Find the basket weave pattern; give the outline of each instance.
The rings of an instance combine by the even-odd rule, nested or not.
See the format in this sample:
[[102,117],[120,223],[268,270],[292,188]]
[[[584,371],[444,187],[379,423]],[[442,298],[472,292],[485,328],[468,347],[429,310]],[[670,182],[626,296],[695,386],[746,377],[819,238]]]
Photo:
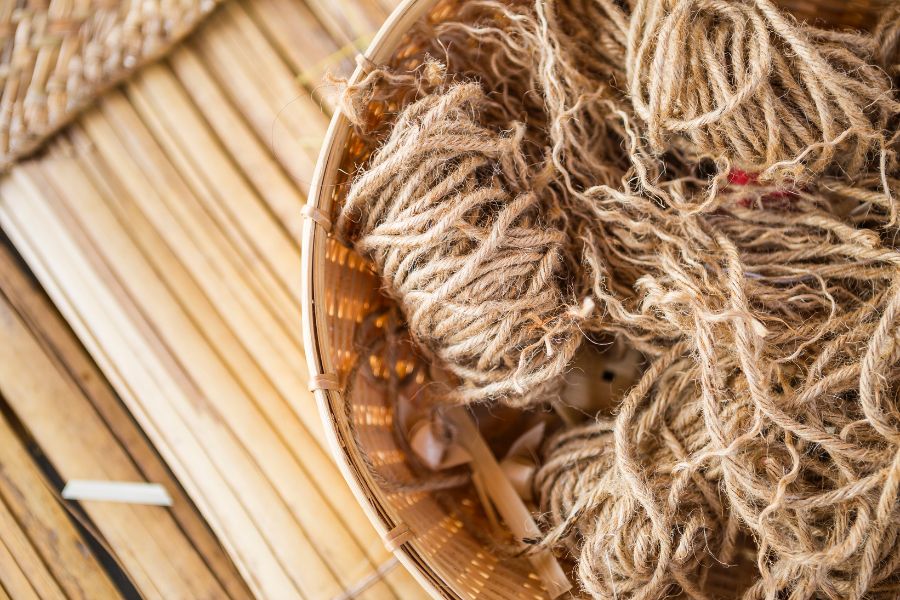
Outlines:
[[0,167],[5,169],[17,158],[35,149],[46,136],[67,122],[73,114],[92,100],[96,95],[140,65],[159,56],[190,31],[217,4],[217,0],[7,0],[0,4],[0,83],[3,89],[0,104]]

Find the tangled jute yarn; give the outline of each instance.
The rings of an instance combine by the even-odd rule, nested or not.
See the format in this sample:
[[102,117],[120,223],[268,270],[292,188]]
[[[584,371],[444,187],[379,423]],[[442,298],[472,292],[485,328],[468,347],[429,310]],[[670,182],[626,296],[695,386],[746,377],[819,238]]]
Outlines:
[[[738,519],[719,495],[719,473],[705,465],[695,468],[678,468],[681,462],[709,447],[710,441],[704,426],[696,382],[692,377],[690,360],[680,355],[686,350],[682,344],[654,362],[627,396],[615,421],[601,418],[573,428],[564,429],[545,443],[543,464],[535,476],[534,487],[549,526],[543,545],[565,544],[578,559],[578,574],[585,591],[597,598],[652,598],[665,596],[675,584],[690,597],[701,598],[710,566],[729,563],[733,559],[738,531]],[[735,430],[746,424],[746,412],[732,405],[727,425]]]
[[[896,61],[897,10],[888,11],[873,35],[822,30],[792,21],[766,0],[537,1],[534,5],[473,0],[452,21],[424,25],[422,49],[446,60],[446,72],[481,82],[487,93],[474,126],[470,109],[435,116],[430,132],[455,131],[457,148],[495,148],[467,184],[498,190],[493,211],[538,188],[530,209],[563,234],[533,256],[552,246],[560,262],[552,277],[555,308],[537,322],[564,323],[562,340],[579,328],[618,335],[648,356],[652,366],[614,418],[561,434],[549,447],[535,486],[549,530],[543,543],[579,556],[578,575],[585,590],[598,598],[660,598],[679,591],[693,598],[707,598],[702,582],[711,560],[728,560],[737,527],[754,538],[759,576],[744,598],[896,598],[900,593],[900,350],[896,340],[900,311],[897,194],[900,178],[895,159],[897,98],[890,81]],[[457,244],[395,254],[386,238],[373,257],[378,269],[394,263],[419,268],[418,256],[431,258],[483,239],[478,233]],[[431,84],[412,74],[403,101],[442,107],[454,86]],[[508,385],[519,347],[538,348],[519,343],[488,379],[466,367],[456,372],[462,378],[476,374],[480,386]],[[401,174],[426,158],[415,153],[416,120],[399,118],[396,130],[410,144],[394,143],[417,160],[393,163]],[[410,179],[384,169],[370,198],[387,215],[397,195],[379,193]],[[509,388],[516,397],[541,398],[565,365],[562,360],[533,381],[541,386]],[[427,187],[413,187],[416,210],[434,198]],[[587,319],[573,318],[569,305],[597,307]],[[482,346],[453,339],[480,360]],[[528,290],[525,279],[503,301]],[[384,153],[370,161],[379,166],[391,157]],[[414,181],[438,185],[423,173]],[[401,77],[381,69],[378,78]]]
[[888,74],[895,79],[900,75],[900,5],[893,3],[886,11],[876,28],[873,35],[878,63],[884,70]]
[[[710,179],[676,152],[666,163],[656,159],[643,118],[619,110],[633,167],[620,186],[599,185],[577,193],[586,208],[581,231],[595,278],[595,296],[606,320],[598,326],[617,331],[651,356],[663,356],[674,343],[689,343],[710,449],[692,456],[685,464],[721,469],[721,484],[731,507],[758,543],[759,582],[746,593],[747,598],[789,597],[896,598],[900,559],[897,535],[900,453],[895,306],[898,292],[897,216],[894,198],[898,184],[889,146],[873,165],[861,160],[854,177],[823,174],[802,185],[764,183],[758,174],[733,173]],[[741,431],[723,425],[724,411],[740,398],[748,398],[749,425]],[[632,495],[641,492],[640,480],[628,480]],[[878,132],[880,146],[894,136],[888,132]],[[595,574],[609,567],[597,560]],[[725,165],[736,153],[724,152]]]
[[760,172],[763,178],[789,174],[795,177],[815,176],[834,164],[850,175],[855,175],[884,148],[883,130],[898,107],[886,76],[874,61],[877,50],[872,37],[825,30],[798,24],[767,0],[748,2],[723,2],[715,0],[636,0],[631,8],[625,58],[629,96],[653,150],[660,152],[672,145],[674,136],[686,138],[690,152],[715,157],[729,157],[738,168]]
[[385,282],[388,293],[396,298],[404,311],[412,338],[462,382],[447,398],[454,401],[502,400],[512,405],[525,403],[561,373],[581,343],[577,310],[569,307],[560,283],[562,231],[559,227],[558,209],[546,204],[527,176],[528,169],[522,149],[524,125],[513,123],[507,132],[492,131],[478,121],[489,100],[477,84],[460,84],[413,102],[398,115],[390,134],[353,183],[337,221],[337,228],[361,254],[372,259]]
[[610,115],[622,110],[640,123],[645,148],[654,156],[674,151],[694,162],[708,156],[726,173],[733,167],[758,174],[762,180],[807,180],[829,170],[854,177],[870,165],[894,161],[885,130],[898,107],[887,72],[896,59],[895,8],[887,7],[875,35],[824,29],[793,20],[767,0],[722,1],[718,0],[542,0],[534,2],[475,0],[463,4],[456,19],[434,25],[425,24],[414,35],[422,41],[423,51],[446,60],[449,71],[482,81],[486,89],[500,91],[492,97],[524,122],[535,124],[551,150],[558,180],[573,193],[611,182],[622,174],[623,133]]
[[[525,137],[551,150],[552,164],[542,175],[552,181],[548,188],[575,196],[598,185],[614,185],[638,160],[616,115],[623,114],[636,123],[645,160],[657,163],[661,152],[693,164],[709,157],[722,181],[734,167],[766,180],[798,185],[824,172],[855,178],[874,164],[885,173],[896,159],[887,126],[899,107],[885,71],[892,68],[896,8],[887,7],[875,35],[823,29],[793,20],[767,0],[718,1],[714,0],[543,0],[534,2],[474,0],[462,4],[455,19],[435,24],[423,23],[412,35],[421,43],[422,53],[442,58],[449,72],[480,81],[506,115],[529,125]],[[658,164],[637,171],[648,182],[660,172]]]
[[[585,232],[599,306],[607,311],[606,324],[652,355],[663,355],[675,341],[689,340],[711,450],[699,453],[686,463],[719,468],[728,503],[757,540],[760,581],[745,593],[747,598],[789,597],[890,598],[897,596],[898,552],[896,525],[898,515],[897,358],[894,341],[897,282],[895,171],[884,160],[873,172],[859,171],[856,179],[825,175],[801,187],[761,184],[755,175],[711,181],[676,157],[661,167],[646,144],[642,120],[622,112],[623,126],[630,132],[634,176],[618,187],[600,186],[580,194],[589,210]],[[746,412],[753,424],[740,431],[723,426],[723,410],[742,396],[753,400]],[[601,578],[608,565],[597,559],[592,573]],[[588,528],[584,548],[596,539]]]
[[[719,473],[729,505],[757,540],[760,583],[748,592],[747,599],[786,594],[801,598],[892,598],[898,593],[897,483],[900,479],[896,315],[900,258],[894,248],[896,209],[880,189],[881,175],[873,174],[855,187],[842,180],[822,179],[812,188],[788,192],[774,188],[730,185],[711,198],[695,186],[699,201],[693,203],[689,179],[662,185],[653,196],[646,190],[607,189],[597,193],[591,221],[596,232],[586,245],[593,268],[597,303],[607,312],[597,326],[618,332],[650,356],[663,356],[673,344],[687,342],[693,363],[689,376],[698,383],[708,449],[689,457],[693,469],[705,464]],[[722,412],[737,399],[748,399],[744,429],[724,427]],[[597,575],[609,567],[597,560]],[[657,468],[649,458],[644,468]]]

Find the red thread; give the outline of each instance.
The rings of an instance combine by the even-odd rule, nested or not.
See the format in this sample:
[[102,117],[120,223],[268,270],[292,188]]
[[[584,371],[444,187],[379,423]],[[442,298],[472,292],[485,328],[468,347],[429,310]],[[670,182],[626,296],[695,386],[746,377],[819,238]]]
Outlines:
[[758,173],[751,173],[738,169],[732,169],[728,175],[729,184],[731,184],[743,186],[757,183],[758,179]]
[[[764,208],[785,208],[786,201],[797,198],[798,194],[795,190],[787,189],[777,189],[763,195],[759,199]],[[758,185],[759,173],[747,172],[740,169],[732,169],[728,175],[728,185],[746,186]],[[739,204],[746,208],[751,207],[753,201],[752,197],[739,200]]]

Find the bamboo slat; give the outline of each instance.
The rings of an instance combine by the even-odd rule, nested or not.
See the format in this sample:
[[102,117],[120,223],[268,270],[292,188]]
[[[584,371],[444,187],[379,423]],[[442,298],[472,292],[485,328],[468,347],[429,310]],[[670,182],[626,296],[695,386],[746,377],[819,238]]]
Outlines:
[[[63,477],[139,481],[143,479],[84,398],[73,381],[60,372],[16,315],[8,313],[3,320],[5,344],[2,351],[2,390],[11,407],[28,426],[45,453]],[[225,597],[224,591],[205,565],[217,560],[216,553],[210,552],[208,558],[200,555],[164,508],[86,502],[84,508],[117,556],[138,589],[148,598],[197,597]],[[236,581],[231,585],[232,597],[247,597]],[[168,488],[178,501],[177,489],[171,483]]]
[[308,0],[307,4],[328,32],[343,45],[350,44],[358,44],[360,40],[370,38],[386,19],[388,12],[377,2],[371,2],[355,0]]
[[[275,481],[292,482],[279,492],[286,504],[283,508],[274,488],[258,480],[247,487],[257,487],[258,511],[254,514],[270,536],[278,536],[281,541],[275,548],[289,572],[299,572],[305,564],[311,573],[308,579],[323,576],[329,571],[324,563],[316,567],[317,556],[310,544],[304,545],[303,529],[292,524],[291,516],[318,526],[318,542],[332,542],[326,548],[334,547],[352,557],[352,546],[341,547],[340,529],[330,530],[337,519],[335,514],[315,514],[317,496],[308,493],[315,485],[308,481],[298,463],[287,451],[235,378],[217,358],[213,349],[204,343],[202,336],[189,334],[193,326],[177,310],[174,303],[158,290],[148,289],[144,283],[150,276],[142,277],[143,269],[139,264],[136,252],[129,248],[127,237],[113,225],[108,226],[100,220],[101,210],[94,195],[85,194],[71,203],[82,211],[86,207],[92,208],[94,218],[80,223],[90,235],[107,246],[116,245],[119,250],[109,263],[149,317],[173,356],[185,363],[189,362],[202,396],[211,400],[213,410],[235,434],[237,447],[247,449],[248,467],[255,460],[260,475]],[[313,462],[317,448],[313,440],[300,429],[295,428],[284,437],[299,443],[308,440],[303,449],[308,461]],[[59,177],[59,182],[71,188],[78,175],[61,164],[47,168],[46,177]],[[112,134],[108,129],[97,129],[92,139],[98,146],[109,141],[102,136]],[[323,455],[313,474],[324,476],[331,465]],[[278,401],[274,394],[265,394],[261,388],[256,395],[260,402]],[[146,208],[160,209],[155,196]],[[165,227],[176,227],[176,221],[172,219],[162,222]],[[291,422],[288,412],[283,412],[280,423]],[[127,202],[134,196],[118,195],[118,202]],[[222,349],[225,343],[219,342],[215,348]],[[152,301],[142,301],[153,293]],[[271,497],[266,497],[266,490],[271,490]],[[184,244],[185,238],[174,241]]]
[[[52,493],[42,473],[4,417],[0,417],[0,522],[3,540],[23,570],[28,566],[28,577],[34,590],[43,598],[97,599],[118,597],[118,592],[99,563],[87,549],[86,544]],[[0,297],[0,314],[9,315],[9,306]]]
[[306,4],[289,0],[244,0],[240,5],[256,22],[259,27],[270,40],[292,70],[298,74],[299,80],[321,105],[328,107],[335,105],[337,88],[320,80],[327,72],[336,75],[349,75],[353,67],[353,57],[362,44],[356,43],[341,46],[321,27]]
[[[300,343],[291,326],[294,319],[293,308],[298,297],[299,271],[296,267],[301,254],[261,202],[247,202],[255,196],[251,187],[220,148],[210,130],[190,105],[184,93],[169,71],[159,67],[150,69],[127,88],[128,102],[136,110],[123,109],[116,114],[132,123],[137,116],[143,121],[146,131],[155,137],[161,151],[176,169],[200,208],[206,211],[221,231],[225,250],[238,272],[247,276],[246,284],[237,279],[237,285],[256,291],[256,300],[249,303],[254,307],[263,301],[269,309],[269,318],[265,318],[268,327],[287,332],[287,336],[276,341],[286,350]],[[175,202],[184,203],[184,197],[176,197]],[[143,147],[150,149],[151,145],[144,143]]]
[[256,197],[256,192],[233,163],[171,72],[159,65],[143,71],[127,89],[129,99],[171,162],[176,166],[205,208],[215,219],[243,260],[242,267],[249,273],[255,272],[262,292],[266,295],[274,311],[290,331],[294,315],[293,308],[299,295],[299,249],[269,212],[264,210],[246,210],[249,199]]
[[[26,576],[31,587],[38,598],[53,600],[64,600],[65,596],[58,584],[48,570],[37,550],[32,545],[26,534],[21,528],[5,503],[0,502],[0,529],[3,533],[3,544],[21,570],[22,574]],[[107,588],[107,593],[113,594],[112,590]]]
[[[345,40],[334,32],[358,37],[383,17],[385,9],[372,3],[354,8],[352,20],[335,20],[335,7],[273,0],[229,1],[187,44],[104,99],[51,145],[45,156],[17,167],[0,184],[0,222],[218,538],[255,596],[269,598],[339,598],[349,594],[366,599],[423,597],[423,592],[404,569],[389,569],[394,563],[323,447],[322,427],[311,394],[306,391],[307,374],[299,332],[299,213],[332,102],[311,79],[324,67],[349,65]],[[295,28],[296,48],[287,33]],[[285,25],[277,23],[283,9]]]
[[199,55],[190,48],[180,48],[171,58],[170,67],[194,105],[203,107],[203,118],[216,133],[223,148],[264,201],[267,208],[288,232],[293,243],[299,236],[302,226],[302,217],[297,207],[302,205],[304,200],[297,184],[266,147],[265,143],[254,132],[204,66]]
[[405,570],[397,568],[325,450],[320,420],[306,382],[298,307],[300,211],[333,99],[316,83],[326,68],[348,68],[353,45],[376,27],[386,12],[376,3],[360,3],[344,16],[332,3],[287,3],[282,0],[228,1],[188,43],[105,98],[67,130],[42,157],[17,167],[0,184],[0,221],[41,282],[211,528],[254,595],[269,598],[418,598],[424,593]]
[[[190,378],[165,351],[149,325],[90,248],[79,245],[78,235],[59,214],[54,213],[48,201],[59,202],[48,190],[42,190],[19,168],[0,188],[3,198],[2,224],[53,299],[94,356],[141,425],[234,558],[255,594],[267,597],[276,593],[289,597],[300,594],[223,474],[225,465],[232,474],[247,472],[247,459],[213,412],[201,409],[203,399]],[[265,496],[266,488],[256,489],[252,468],[246,478],[250,497]],[[208,437],[209,449],[201,444],[202,435]],[[110,245],[117,253],[123,249]],[[37,223],[42,231],[32,229]]]
[[[10,315],[3,330],[4,338],[16,354],[0,375],[4,379],[7,404],[20,421],[27,423],[29,433],[62,479],[107,477],[118,481],[150,481],[164,485],[174,502],[170,511],[134,507],[88,505],[86,509],[97,530],[128,572],[157,573],[170,578],[165,592],[176,597],[217,595],[239,600],[250,596],[235,568],[194,507],[122,405],[68,327],[35,282],[26,277],[7,247],[0,245],[0,299],[11,306],[15,314],[6,307],[2,314]],[[150,598],[156,584],[139,589]],[[60,560],[60,567],[68,568],[67,560]]]
[[400,5],[402,0],[378,0],[387,13],[390,13]]
[[212,17],[204,32],[214,31],[216,35],[200,35],[192,38],[189,45],[197,49],[213,77],[226,92],[245,120],[249,122],[258,136],[299,185],[303,194],[307,191],[321,141],[327,128],[328,118],[298,80],[297,75],[286,65],[261,31],[253,25],[246,13],[238,10],[220,12]]
[[22,566],[18,563],[4,540],[0,538],[0,588],[17,600],[41,600],[29,579],[31,574],[24,570]]

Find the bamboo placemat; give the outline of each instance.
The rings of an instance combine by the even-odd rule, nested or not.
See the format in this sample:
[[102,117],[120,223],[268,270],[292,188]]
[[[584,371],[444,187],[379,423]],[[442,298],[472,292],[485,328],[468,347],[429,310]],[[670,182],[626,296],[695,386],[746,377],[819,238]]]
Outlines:
[[[0,511],[6,502],[31,544],[20,544],[27,554],[39,554],[50,572],[34,563],[24,578],[45,589],[60,588],[66,598],[110,598],[119,595],[98,563],[111,566],[125,584],[146,598],[250,598],[249,590],[203,520],[37,283],[26,275],[5,238],[0,243],[0,357],[0,391],[5,415],[0,420]],[[172,509],[91,502],[78,506],[61,500],[59,487],[68,480],[81,478],[136,482],[146,481],[162,485],[173,499]],[[5,587],[16,572],[0,567],[0,588]],[[20,438],[26,439],[33,452],[26,452]],[[50,597],[35,588],[40,597]],[[94,554],[105,554],[105,562]]]
[[328,455],[313,398],[307,390],[299,318],[299,215],[335,93],[319,81],[326,70],[346,68],[356,48],[365,42],[387,14],[388,5],[362,1],[233,0],[225,3],[183,46],[102,99],[49,145],[43,156],[18,165],[0,181],[0,223],[216,535],[253,594],[266,598],[417,598],[424,594],[404,569],[391,569],[394,564]]
[[5,597],[61,600],[67,597],[82,598],[115,598],[116,589],[96,558],[91,554],[82,552],[85,543],[60,506],[55,503],[43,480],[43,475],[17,436],[4,416],[0,416],[0,463],[4,476],[0,481],[0,524],[3,534],[0,544],[0,589]]

